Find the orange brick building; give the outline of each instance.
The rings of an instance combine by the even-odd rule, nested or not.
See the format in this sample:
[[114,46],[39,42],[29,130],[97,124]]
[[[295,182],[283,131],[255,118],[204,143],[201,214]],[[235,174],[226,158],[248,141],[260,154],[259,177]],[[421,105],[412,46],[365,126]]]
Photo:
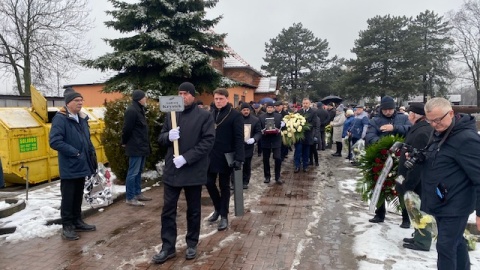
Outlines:
[[[236,53],[230,48],[225,49],[230,55],[224,59],[212,61],[212,66],[218,70],[226,77],[239,83],[239,85],[228,89],[229,93],[229,102],[236,106],[238,105],[239,101],[243,101],[248,102],[252,101],[256,102],[265,97],[275,98],[278,94],[277,77],[266,77],[259,71],[252,67]],[[104,102],[115,100],[124,96],[120,93],[101,93],[104,83],[92,83],[90,84],[73,84],[65,85],[64,88],[69,87],[73,87],[77,92],[81,93],[85,100],[84,106],[89,107],[94,107],[103,106]],[[195,99],[203,102],[206,106],[213,101],[213,95],[204,93]]]

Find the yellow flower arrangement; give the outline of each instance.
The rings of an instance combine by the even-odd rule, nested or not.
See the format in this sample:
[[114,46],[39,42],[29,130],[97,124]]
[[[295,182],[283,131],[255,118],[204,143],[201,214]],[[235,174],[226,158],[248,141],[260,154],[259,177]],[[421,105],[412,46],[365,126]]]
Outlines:
[[437,233],[436,223],[435,219],[430,215],[420,210],[420,202],[421,204],[420,198],[417,194],[411,191],[407,191],[404,196],[405,204],[409,217],[414,228],[418,229],[419,233],[423,235],[422,230],[426,230],[430,232],[434,237]]
[[310,125],[306,121],[305,117],[299,114],[295,113],[290,113],[282,118],[285,123],[285,126],[281,132],[283,144],[287,146],[290,146],[303,139],[304,137],[304,132],[310,130]]

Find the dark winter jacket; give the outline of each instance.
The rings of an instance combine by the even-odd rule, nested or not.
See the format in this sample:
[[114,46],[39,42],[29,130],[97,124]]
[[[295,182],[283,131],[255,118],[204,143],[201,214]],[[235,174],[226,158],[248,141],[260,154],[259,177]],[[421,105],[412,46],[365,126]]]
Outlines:
[[244,152],[244,130],[243,117],[240,112],[232,108],[231,104],[227,104],[226,106],[220,109],[215,107],[212,114],[216,127],[215,143],[211,152],[210,153],[210,159],[209,172],[216,173],[227,173],[232,170],[229,166],[225,157],[225,153],[235,152],[234,159],[236,161],[243,162],[245,157]]
[[[244,122],[244,126],[250,125],[250,138],[254,138],[255,142],[258,142],[261,138],[262,137],[261,130],[260,120],[256,117],[251,114],[253,113],[251,113],[246,117],[243,116]],[[254,144],[250,144],[244,143],[245,158],[249,158],[253,156],[254,148]]]
[[61,179],[70,179],[81,178],[94,175],[96,167],[96,157],[95,150],[90,138],[90,134],[88,122],[89,117],[85,113],[81,112],[78,114],[79,122],[77,123],[76,119],[70,115],[64,106],[55,115],[52,121],[51,129],[49,135],[49,141],[50,147],[58,152],[58,161],[60,176]]
[[[398,114],[396,111],[391,117],[387,117],[380,112],[378,116],[375,117],[370,120],[369,125],[365,138],[365,142],[367,146],[372,144],[378,141],[381,137],[389,135],[396,135],[405,136],[409,129],[411,125],[408,119],[408,116],[402,113]],[[380,127],[387,124],[393,124],[393,132],[381,132]]]
[[[469,115],[459,114],[454,117],[453,127],[448,134],[448,130],[440,134],[435,133],[428,146],[426,156],[427,158],[422,167],[421,180],[422,178],[422,210],[437,217],[458,216],[466,216],[471,214],[475,209],[478,217],[480,214],[480,137],[477,132],[475,118]],[[440,185],[445,187],[447,191],[446,199],[443,203],[436,194],[436,188]],[[443,136],[447,136],[446,140],[440,145]]]
[[327,110],[327,112],[329,116],[327,125],[330,124],[331,120],[332,122],[336,115],[336,110],[337,109],[333,108],[329,110]]
[[[403,176],[405,180],[404,181],[402,187],[402,194],[406,191],[414,191],[420,195],[421,193],[421,184],[420,186],[422,165],[415,166],[409,170],[404,165],[406,159],[405,155],[406,149],[402,147],[398,168],[398,174]],[[417,121],[410,129],[405,138],[404,143],[410,147],[415,148],[420,151],[426,147],[430,136],[433,130],[430,124],[422,119]],[[411,153],[408,154],[412,157]]]
[[342,139],[343,138],[347,137],[347,132],[350,130],[352,123],[353,125],[354,117],[355,116],[351,115],[347,117],[343,125],[342,135]]
[[147,119],[146,119],[144,106],[143,106],[137,101],[132,101],[132,103],[126,110],[124,114],[124,123],[122,131],[122,135],[121,144],[125,146],[125,152],[127,156],[143,157],[149,155],[151,150],[148,132],[149,132],[148,127]]
[[[364,112],[360,114],[355,116],[353,121],[349,129],[349,132],[351,132],[352,138],[357,139],[363,139],[363,138],[366,134],[367,128],[368,130],[369,120],[368,113]],[[365,128],[365,133],[364,131]]]
[[208,156],[213,146],[215,139],[215,131],[213,119],[209,112],[195,105],[185,106],[184,112],[176,112],[177,126],[179,127],[180,137],[178,140],[179,150],[179,154],[183,156],[187,163],[177,170],[173,162],[174,155],[173,144],[169,139],[169,132],[172,128],[170,113],[165,117],[165,121],[158,139],[159,144],[168,147],[165,159],[165,168],[163,174],[163,180],[166,184],[177,187],[199,185],[204,185],[207,181],[207,172],[209,161]]
[[296,112],[305,117],[306,121],[310,126],[310,129],[304,132],[304,139],[300,141],[303,144],[313,145],[314,141],[314,137],[318,136],[319,132],[319,127],[318,125],[319,121],[315,109],[310,108],[307,112],[303,109],[299,110],[300,111]]
[[328,112],[325,109],[321,108],[316,109],[317,117],[318,117],[320,122],[320,126],[319,130],[322,131],[326,130],[325,129],[325,126],[329,124],[330,122],[330,116]]
[[[281,135],[280,133],[276,134],[263,134],[262,136],[261,143],[261,147],[264,148],[280,148],[282,144],[282,140]],[[281,127],[282,115],[278,113],[274,112],[272,113],[266,113],[260,116],[259,118],[261,126],[261,129],[264,130],[266,126],[266,118],[274,118],[275,128],[280,129]]]

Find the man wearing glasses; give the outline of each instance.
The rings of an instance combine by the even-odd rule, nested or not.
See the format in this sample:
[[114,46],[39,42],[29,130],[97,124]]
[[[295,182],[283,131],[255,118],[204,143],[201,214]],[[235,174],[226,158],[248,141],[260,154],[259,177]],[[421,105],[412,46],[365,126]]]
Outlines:
[[437,265],[438,269],[470,269],[470,262],[467,247],[463,235],[470,214],[475,210],[477,214],[476,220],[477,228],[480,229],[480,176],[480,137],[477,132],[475,117],[464,114],[455,114],[449,101],[443,98],[433,98],[425,104],[426,121],[433,127],[434,131],[430,137],[425,154],[426,159],[422,165],[422,210],[434,216],[438,227],[437,251],[438,255]]
[[65,105],[55,115],[53,119],[49,136],[49,141],[50,147],[58,152],[58,161],[60,177],[61,205],[61,217],[63,229],[62,233],[62,237],[67,240],[78,240],[79,237],[75,231],[95,231],[97,227],[85,223],[82,219],[81,214],[81,207],[83,199],[83,193],[85,182],[85,178],[92,175],[96,172],[97,166],[95,150],[90,137],[90,133],[88,123],[88,116],[81,111],[83,104],[83,98],[81,94],[77,92],[72,88],[67,88],[64,93]]

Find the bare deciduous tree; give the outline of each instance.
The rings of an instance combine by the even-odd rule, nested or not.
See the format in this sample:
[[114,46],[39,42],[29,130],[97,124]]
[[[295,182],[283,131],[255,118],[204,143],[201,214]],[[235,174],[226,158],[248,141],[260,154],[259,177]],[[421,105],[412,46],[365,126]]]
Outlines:
[[480,1],[476,0],[467,0],[458,11],[448,13],[453,27],[452,36],[454,40],[455,47],[459,57],[455,59],[467,66],[467,72],[469,75],[461,78],[472,82],[477,94],[477,106],[480,106],[480,27]]
[[85,33],[89,30],[92,24],[88,16],[88,0],[1,0],[0,5],[0,68],[8,73],[13,74],[15,79],[16,89],[20,95],[30,95],[30,85],[34,84],[39,88],[59,90],[59,79],[68,78],[81,59],[86,56],[89,48],[89,43],[84,37]]

